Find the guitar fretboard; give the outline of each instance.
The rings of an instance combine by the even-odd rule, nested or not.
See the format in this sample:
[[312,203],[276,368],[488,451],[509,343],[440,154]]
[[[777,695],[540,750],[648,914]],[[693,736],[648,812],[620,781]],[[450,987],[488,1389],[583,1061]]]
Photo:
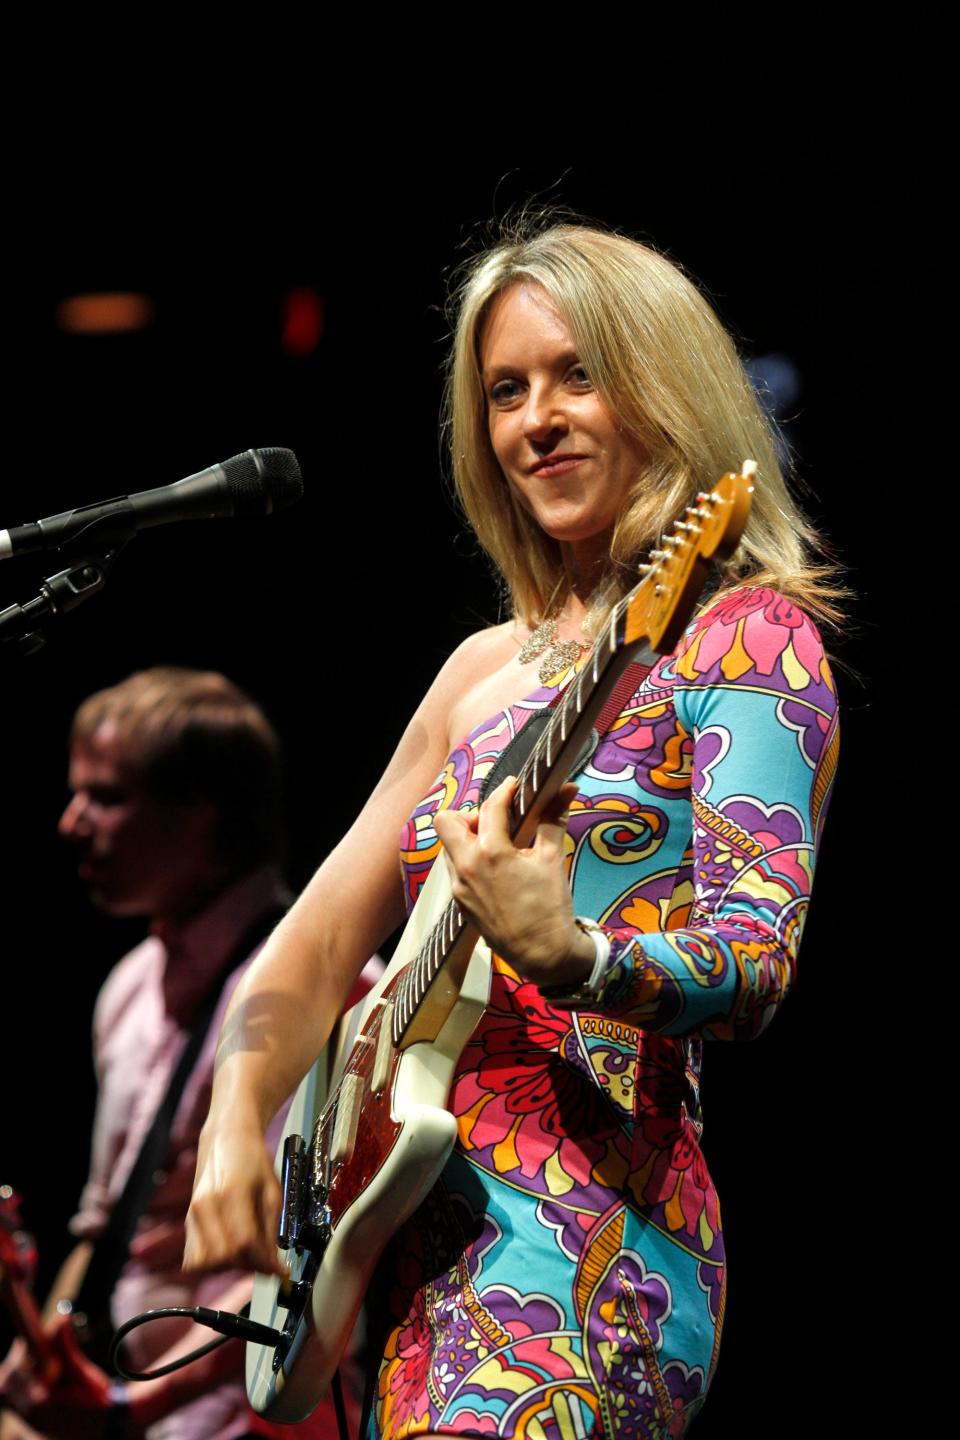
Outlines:
[[[630,652],[622,652],[622,626],[628,604],[636,599],[636,589],[615,606],[583,665],[566,689],[550,720],[517,776],[517,788],[511,805],[509,825],[511,836],[516,837],[527,817],[532,814],[563,753],[582,748],[589,727],[580,722],[617,656],[621,658],[620,670],[629,662]],[[396,990],[392,1024],[393,1044],[399,1046],[426,992],[442,968],[465,927],[466,920],[456,901],[450,901],[413,961],[405,969]],[[653,584],[656,566],[641,584]]]

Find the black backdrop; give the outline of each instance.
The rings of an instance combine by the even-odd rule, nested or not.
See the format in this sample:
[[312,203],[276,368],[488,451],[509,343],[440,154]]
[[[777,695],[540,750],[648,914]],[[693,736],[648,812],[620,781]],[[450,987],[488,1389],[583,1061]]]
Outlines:
[[[857,593],[838,671],[845,710],[844,756],[795,993],[770,1034],[753,1047],[709,1046],[705,1064],[706,1151],[723,1199],[731,1272],[727,1326],[714,1394],[696,1434],[847,1433],[824,1386],[830,1373],[863,1364],[881,1316],[871,1257],[880,1236],[879,1136],[886,1100],[865,1101],[868,1071],[878,1066],[883,957],[868,962],[861,938],[873,765],[868,689],[882,649],[874,601],[883,575],[869,476],[887,460],[903,392],[893,335],[905,313],[899,255],[916,182],[906,161],[891,169],[889,135],[861,86],[846,107],[816,105],[799,88],[778,104],[650,113],[597,95],[573,123],[543,127],[533,116],[492,128],[482,119],[437,122],[424,107],[379,117],[375,140],[319,112],[295,128],[221,125],[172,143],[160,129],[126,136],[112,117],[62,137],[27,185],[8,304],[9,413],[2,524],[18,524],[70,505],[171,481],[250,445],[283,444],[298,452],[307,490],[300,506],[266,521],[184,525],[139,536],[122,557],[107,593],[66,621],[38,656],[4,655],[5,1033],[3,1176],[26,1193],[26,1217],[42,1245],[41,1289],[64,1248],[64,1227],[84,1175],[94,1090],[87,1039],[93,998],[109,966],[141,932],[92,913],[54,833],[65,794],[65,730],[80,698],[143,665],[166,662],[222,668],[262,700],[287,742],[291,879],[301,885],[356,812],[441,659],[468,630],[497,617],[494,588],[441,483],[436,431],[444,335],[444,275],[479,222],[532,195],[562,202],[668,249],[702,282],[750,355],[779,350],[794,359],[803,383],[789,426],[810,510],[831,538]],[[95,339],[63,335],[53,323],[56,302],[77,291],[132,287],[155,298],[156,324],[142,335]],[[326,299],[326,333],[314,356],[294,360],[280,349],[282,295],[293,285],[313,285]],[[0,606],[32,596],[41,567],[21,559],[3,567]]]

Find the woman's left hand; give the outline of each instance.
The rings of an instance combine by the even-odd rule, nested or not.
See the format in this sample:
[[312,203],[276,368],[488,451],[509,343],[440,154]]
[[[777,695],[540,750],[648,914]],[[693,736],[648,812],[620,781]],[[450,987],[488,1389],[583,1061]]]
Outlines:
[[564,862],[565,812],[576,793],[576,785],[564,785],[541,816],[533,846],[519,850],[511,839],[508,826],[509,807],[518,783],[511,776],[487,797],[477,811],[441,811],[434,820],[451,877],[453,898],[474,922],[489,946],[527,979],[537,984],[574,987],[590,973],[596,956],[593,942],[574,922],[572,898]]

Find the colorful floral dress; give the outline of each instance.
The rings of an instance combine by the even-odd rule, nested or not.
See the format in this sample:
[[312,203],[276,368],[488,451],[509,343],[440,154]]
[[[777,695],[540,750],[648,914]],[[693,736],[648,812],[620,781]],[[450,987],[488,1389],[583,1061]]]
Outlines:
[[[388,1251],[383,1285],[388,1331],[370,1432],[392,1440],[426,1431],[539,1440],[678,1436],[703,1402],[716,1360],[726,1288],[718,1199],[701,1151],[698,1092],[702,1039],[755,1037],[770,1021],[791,984],[837,748],[835,692],[816,629],[795,605],[769,590],[754,586],[722,597],[691,624],[676,654],[657,662],[579,775],[568,830],[568,860],[576,914],[598,919],[612,938],[609,969],[595,1010],[561,1011],[498,959],[488,1010],[462,1055],[451,1095],[460,1137],[443,1177]],[[433,822],[438,808],[476,806],[482,781],[513,734],[557,692],[549,687],[481,725],[458,746],[405,829],[402,858],[411,907],[439,849]]]

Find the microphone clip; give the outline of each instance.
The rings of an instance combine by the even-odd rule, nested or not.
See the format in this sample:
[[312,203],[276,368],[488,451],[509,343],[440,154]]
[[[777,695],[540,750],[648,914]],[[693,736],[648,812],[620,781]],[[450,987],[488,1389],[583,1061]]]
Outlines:
[[66,568],[43,579],[38,596],[22,605],[13,604],[0,612],[0,641],[14,644],[24,656],[35,653],[46,644],[45,627],[103,590],[120,551],[127,542],[126,538],[102,554],[91,554],[77,560]]

